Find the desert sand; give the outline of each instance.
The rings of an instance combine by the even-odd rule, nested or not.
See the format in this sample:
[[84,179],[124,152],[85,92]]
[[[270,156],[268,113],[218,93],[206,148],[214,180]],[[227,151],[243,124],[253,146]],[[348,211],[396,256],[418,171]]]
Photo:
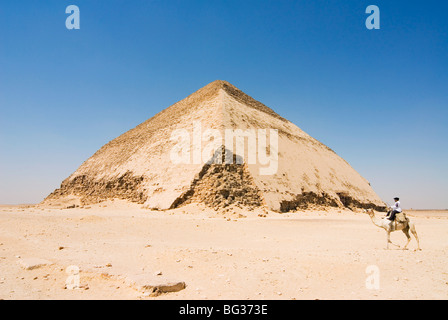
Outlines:
[[[196,204],[165,211],[144,210],[141,205],[115,200],[84,207],[68,209],[52,209],[35,206],[0,206],[0,299],[293,299],[448,299],[448,211],[407,211],[408,215],[416,224],[422,251],[415,251],[417,242],[413,238],[408,250],[393,249],[386,250],[386,232],[374,226],[367,215],[361,211],[335,209],[298,211],[281,214],[270,211],[239,211],[223,214]],[[130,280],[136,278],[151,282],[184,282],[186,286],[183,290],[152,295],[138,290]],[[80,287],[75,289],[66,288],[68,266],[79,266]],[[369,266],[377,266],[379,289],[366,286]],[[400,231],[392,233],[392,242],[403,245],[407,242],[404,234]],[[26,263],[32,263],[41,259],[47,263],[27,270]]]

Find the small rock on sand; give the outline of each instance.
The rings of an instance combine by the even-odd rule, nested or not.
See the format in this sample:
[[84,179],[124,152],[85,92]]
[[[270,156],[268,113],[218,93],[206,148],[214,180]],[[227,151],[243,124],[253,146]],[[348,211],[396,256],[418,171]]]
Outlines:
[[47,260],[36,258],[24,258],[20,260],[19,263],[23,269],[27,270],[31,270],[39,268],[43,266],[49,265],[53,263]]
[[185,282],[177,281],[173,281],[165,279],[159,276],[152,276],[144,274],[129,276],[125,279],[125,284],[131,287],[138,291],[150,296],[156,296],[162,293],[175,292],[183,290],[186,286]]

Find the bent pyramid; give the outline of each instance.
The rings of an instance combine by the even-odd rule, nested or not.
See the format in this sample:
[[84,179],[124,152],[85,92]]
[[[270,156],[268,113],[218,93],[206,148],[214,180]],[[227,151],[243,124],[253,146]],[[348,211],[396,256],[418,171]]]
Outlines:
[[[368,181],[359,174],[344,160],[333,151],[266,106],[247,95],[228,82],[216,80],[106,144],[87,160],[52,193],[42,203],[52,205],[71,202],[83,205],[100,202],[109,199],[123,199],[142,204],[147,208],[168,209],[200,202],[217,209],[232,205],[252,207],[263,206],[275,211],[286,211],[313,206],[352,207],[382,209],[385,205],[372,189]],[[237,130],[244,132],[271,133],[265,137],[266,147],[261,143],[260,135],[256,136],[257,152],[259,156],[265,147],[265,156],[277,155],[278,160],[272,170],[266,174],[266,163],[248,161],[250,150],[249,136],[239,142],[233,139],[229,145],[216,138],[207,138],[210,132],[220,133],[224,138],[228,131]],[[183,155],[183,161],[173,161],[173,154]],[[275,146],[270,139],[276,132],[278,136]],[[203,156],[207,147],[210,154],[209,158]],[[243,144],[242,148],[228,148]]]

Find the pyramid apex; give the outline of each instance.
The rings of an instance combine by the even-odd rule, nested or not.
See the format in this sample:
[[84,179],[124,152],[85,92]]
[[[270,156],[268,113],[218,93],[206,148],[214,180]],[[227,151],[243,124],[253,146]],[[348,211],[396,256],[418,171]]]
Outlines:
[[199,93],[202,96],[212,96],[220,90],[224,90],[227,94],[236,100],[250,107],[257,109],[270,115],[286,122],[287,120],[283,118],[276,113],[271,109],[260,102],[256,100],[238,88],[227,81],[223,80],[216,80],[211,82],[191,95],[194,96]]
[[213,81],[209,84],[221,84],[219,85],[226,84],[231,84],[227,81],[218,79]]
[[255,100],[250,97],[241,90],[227,81],[223,80],[216,80],[211,82],[196,92],[207,92],[211,93],[216,94],[217,91],[222,90],[223,90],[230,95],[236,98],[243,98],[243,100]]
[[232,87],[237,88],[227,81],[223,80],[215,80],[211,82],[205,87],[211,87],[219,89],[225,89],[227,87]]

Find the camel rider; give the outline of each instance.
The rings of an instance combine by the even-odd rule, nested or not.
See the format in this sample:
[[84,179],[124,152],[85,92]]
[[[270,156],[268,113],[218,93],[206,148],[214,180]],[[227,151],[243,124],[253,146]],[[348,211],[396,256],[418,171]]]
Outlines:
[[397,197],[394,198],[395,203],[391,206],[389,211],[386,217],[388,219],[391,221],[393,221],[395,220],[395,216],[397,213],[401,213],[402,211],[400,204],[399,198]]

